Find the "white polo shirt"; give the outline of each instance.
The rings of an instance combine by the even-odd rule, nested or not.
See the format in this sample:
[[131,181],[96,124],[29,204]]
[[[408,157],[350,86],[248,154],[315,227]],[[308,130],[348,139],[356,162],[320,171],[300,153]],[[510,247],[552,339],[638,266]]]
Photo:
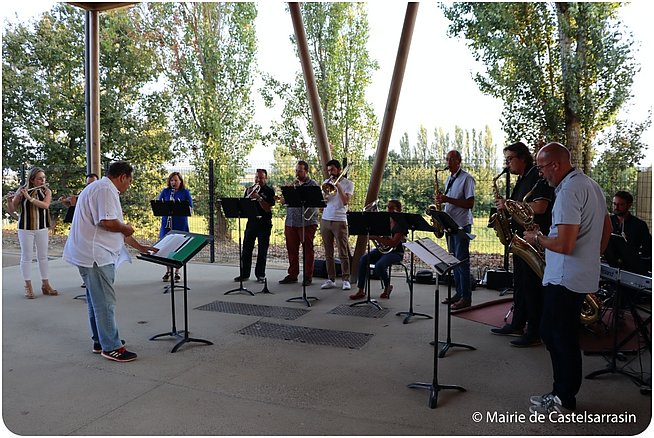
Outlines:
[[123,215],[119,196],[120,192],[109,178],[104,178],[85,187],[78,198],[69,235],[64,248],[63,256],[64,260],[76,266],[87,267],[92,267],[95,262],[99,267],[119,263],[126,254],[129,259],[124,242],[124,235],[119,232],[110,232],[101,225],[101,220],[116,220],[123,221]]

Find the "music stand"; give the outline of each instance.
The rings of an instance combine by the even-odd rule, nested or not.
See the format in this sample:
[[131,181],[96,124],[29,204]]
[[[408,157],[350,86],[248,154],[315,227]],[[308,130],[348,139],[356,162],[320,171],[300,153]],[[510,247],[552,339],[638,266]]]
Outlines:
[[286,302],[303,301],[309,307],[311,307],[310,300],[318,300],[318,298],[313,296],[309,297],[306,296],[306,284],[304,276],[306,259],[305,252],[305,224],[306,220],[305,215],[306,208],[323,208],[326,206],[321,188],[318,186],[299,185],[301,186],[286,186],[282,187],[282,193],[287,207],[297,207],[301,208],[302,214],[302,270],[303,274],[302,289],[302,296],[287,299]]
[[[438,276],[447,274],[455,267],[462,263],[428,238],[412,242],[408,242],[403,245],[424,262],[433,267],[436,271]],[[428,402],[428,406],[434,410],[437,406],[438,392],[443,389],[455,389],[465,393],[466,389],[457,385],[442,385],[438,383],[438,361],[439,355],[434,347],[433,360],[433,379],[431,383],[414,383],[407,385],[409,388],[428,389],[430,393]],[[434,335],[434,339],[438,339],[439,314],[438,310],[439,296],[439,289],[440,285],[437,278],[434,296],[435,296]],[[427,244],[427,240],[432,244]]]
[[371,304],[380,310],[384,310],[375,299],[371,299],[370,282],[370,263],[369,258],[370,250],[370,235],[377,236],[387,236],[391,234],[390,223],[390,212],[347,212],[348,231],[349,235],[366,235],[367,239],[368,255],[368,265],[366,268],[366,289],[367,295],[366,300],[353,303],[349,305],[352,307],[363,304]]
[[[465,344],[453,343],[451,340],[451,306],[452,270],[448,270],[447,274],[448,282],[447,333],[446,341],[437,341],[443,345],[443,346],[440,352],[440,357],[443,358],[451,347],[460,347],[472,350],[476,350],[476,348]],[[475,236],[466,232],[452,219],[450,215],[443,211],[432,211],[432,217],[442,225],[446,233],[450,234],[457,234],[462,238],[466,238],[471,240],[475,238]],[[461,264],[467,260],[461,260]],[[436,244],[430,241],[434,246]]]
[[[617,268],[616,283],[616,288],[613,303],[613,311],[611,316],[613,327],[613,346],[609,363],[606,368],[592,372],[585,377],[591,379],[603,374],[612,374],[616,373],[626,376],[642,387],[648,386],[646,382],[635,374],[617,366],[617,360],[620,353],[620,349],[634,334],[630,336],[621,343],[618,342],[618,314],[621,308],[621,297],[623,292],[621,284],[621,270],[624,265],[638,258],[638,255],[633,248],[628,246],[626,240],[620,235],[611,233],[607,247],[604,253],[604,257],[611,267]],[[645,326],[632,303],[630,303],[630,309],[636,323],[641,333],[645,337],[648,347],[651,352],[651,342]]]
[[165,248],[160,249],[161,255],[144,253],[135,256],[140,259],[172,268],[183,268],[184,274],[183,298],[184,316],[184,330],[178,331],[176,327],[175,304],[175,283],[171,275],[171,285],[170,283],[171,303],[172,327],[171,332],[166,332],[152,336],[149,340],[155,340],[161,337],[170,336],[182,339],[172,348],[171,353],[175,353],[182,345],[188,342],[193,342],[202,343],[208,345],[213,345],[212,342],[202,339],[189,337],[188,325],[187,284],[187,263],[205,246],[214,238],[211,236],[172,230],[164,238],[173,235],[181,235],[183,239],[180,238],[181,244],[169,252]]
[[[167,216],[170,218],[176,216],[184,216],[188,217],[191,216],[190,203],[186,200],[151,200],[150,202],[153,214],[157,217]],[[170,291],[170,286],[166,285],[163,289],[164,295]],[[166,234],[172,230],[172,221],[170,221],[171,225],[170,229],[166,226],[165,230],[169,230],[165,234]],[[171,273],[171,278],[175,277]]]
[[[433,232],[433,226],[427,222],[421,214],[399,213],[391,213],[390,216],[399,224],[411,232],[411,240],[414,241],[414,231],[424,231]],[[410,269],[409,286],[410,298],[409,309],[405,312],[397,312],[395,316],[401,316],[406,315],[403,321],[404,325],[408,323],[411,317],[418,316],[424,317],[428,319],[432,319],[432,316],[426,314],[414,312],[413,307],[413,301],[414,261],[414,255],[411,251],[410,264]]]
[[221,205],[226,218],[236,218],[238,225],[239,247],[239,287],[225,292],[224,295],[227,295],[233,292],[245,292],[253,296],[255,294],[243,286],[243,281],[241,273],[242,269],[242,248],[241,225],[241,218],[255,218],[258,214],[254,201],[249,198],[221,198]]

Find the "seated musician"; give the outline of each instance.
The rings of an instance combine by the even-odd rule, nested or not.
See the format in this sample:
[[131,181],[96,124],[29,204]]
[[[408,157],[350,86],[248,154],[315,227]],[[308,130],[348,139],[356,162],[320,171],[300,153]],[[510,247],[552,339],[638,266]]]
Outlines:
[[[375,236],[369,236],[379,246],[368,253],[362,256],[359,263],[359,267],[357,283],[358,289],[357,293],[350,295],[350,299],[359,299],[364,298],[366,294],[364,290],[367,278],[366,271],[371,263],[375,264],[374,272],[381,279],[384,289],[380,297],[386,299],[390,298],[393,287],[390,283],[390,279],[388,273],[389,266],[403,261],[404,249],[402,243],[406,241],[408,230],[402,227],[391,218],[390,220],[391,228],[391,237]],[[387,207],[387,211],[399,213],[402,209],[400,201],[394,199],[388,201]],[[380,246],[390,249],[389,253],[380,249]]]
[[635,265],[621,266],[625,270],[643,275],[648,275],[652,268],[651,259],[651,252],[652,238],[647,224],[642,220],[633,215],[629,211],[633,203],[633,197],[629,192],[623,191],[617,191],[613,198],[613,215],[610,217],[612,225],[612,233],[622,236],[626,240],[628,247],[632,248],[638,256],[638,261]]

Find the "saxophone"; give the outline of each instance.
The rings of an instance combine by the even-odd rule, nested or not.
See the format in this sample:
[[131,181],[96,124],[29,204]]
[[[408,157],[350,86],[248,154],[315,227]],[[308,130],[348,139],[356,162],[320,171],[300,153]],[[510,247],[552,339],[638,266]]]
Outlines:
[[434,233],[437,238],[442,238],[444,235],[444,229],[442,225],[435,217],[432,213],[436,211],[442,211],[442,204],[438,203],[437,199],[439,194],[441,194],[439,187],[438,180],[438,172],[448,170],[450,167],[446,167],[442,169],[436,169],[434,175],[434,204],[430,204],[425,211],[425,215],[426,214],[431,217],[431,221]]
[[[506,246],[510,244],[513,234],[509,225],[509,214],[505,209],[501,209],[492,215],[488,223],[494,228],[501,243]],[[497,180],[510,169],[506,166],[500,174],[493,178],[493,190],[495,198],[497,199],[501,198],[497,184]]]
[[[544,275],[545,261],[544,249],[540,248],[536,248],[515,233],[510,240],[508,251],[523,259],[541,279]],[[534,229],[534,212],[527,200],[540,184],[544,183],[544,179],[539,179],[531,190],[523,197],[522,202],[518,202],[510,199],[505,201],[505,209],[509,214],[512,220],[528,230]]]
[[[508,251],[516,255],[525,261],[532,270],[542,279],[544,275],[545,261],[544,250],[540,247],[536,248],[515,233],[511,239]],[[510,214],[512,219],[527,230],[533,229],[534,223],[534,212],[527,200],[538,186],[544,182],[544,179],[539,179],[534,186],[523,198],[522,202],[511,200],[505,201],[505,208]],[[583,325],[588,325],[594,323],[600,319],[601,313],[602,303],[601,299],[594,294],[586,294],[580,313],[580,320]]]

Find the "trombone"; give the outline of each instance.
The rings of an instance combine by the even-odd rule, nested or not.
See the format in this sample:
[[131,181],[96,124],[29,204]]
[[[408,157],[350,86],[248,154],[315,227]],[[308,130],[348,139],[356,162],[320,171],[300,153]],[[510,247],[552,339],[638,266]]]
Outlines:
[[323,192],[326,196],[331,196],[337,191],[336,186],[338,183],[348,171],[350,167],[349,163],[342,171],[338,177],[334,181],[332,177],[327,181],[322,184],[321,188]]

